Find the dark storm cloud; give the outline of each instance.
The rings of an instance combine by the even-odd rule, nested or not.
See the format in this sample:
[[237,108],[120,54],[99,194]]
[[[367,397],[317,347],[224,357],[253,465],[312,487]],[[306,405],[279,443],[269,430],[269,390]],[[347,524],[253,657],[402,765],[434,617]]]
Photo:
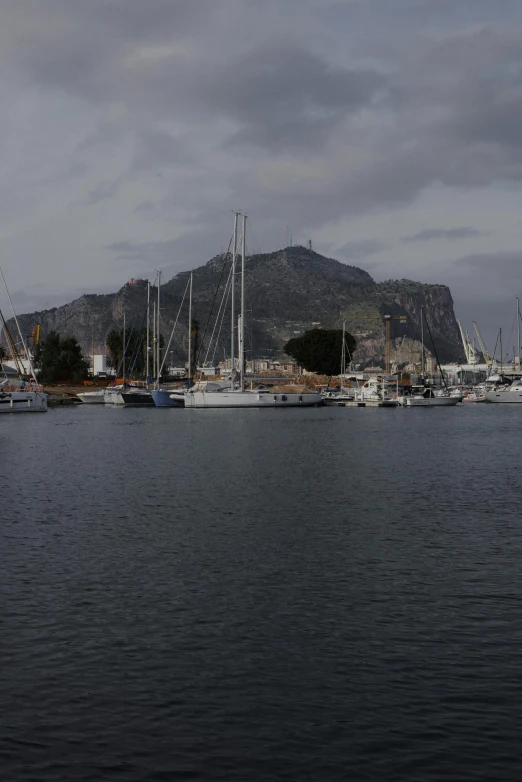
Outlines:
[[472,319],[477,322],[489,347],[493,346],[499,327],[504,329],[504,340],[506,345],[512,344],[513,330],[515,319],[515,296],[522,296],[522,252],[508,252],[480,253],[467,255],[453,262],[450,272],[451,288],[455,299],[458,303],[458,312],[464,323],[471,325]]
[[183,144],[183,140],[174,138],[171,134],[165,131],[155,130],[149,130],[140,134],[137,140],[135,153],[132,166],[134,170],[147,170],[151,171],[166,166],[170,166],[182,164],[187,161],[187,149],[188,145]]
[[[436,212],[424,230],[410,204],[435,185],[450,196],[458,214],[459,199],[473,203],[474,191],[522,184],[522,86],[522,30],[520,5],[480,0],[365,0],[358,2],[315,0],[30,0],[0,1],[0,40],[3,58],[2,78],[10,83],[10,101],[35,102],[34,114],[10,111],[7,99],[5,116],[38,117],[46,112],[59,150],[74,125],[74,147],[45,181],[65,188],[56,201],[75,205],[77,225],[90,221],[83,240],[88,245],[93,235],[100,245],[98,268],[107,269],[107,246],[122,265],[181,269],[209,258],[228,237],[230,207],[247,209],[265,251],[284,244],[287,223],[297,241],[314,238],[313,229],[331,227],[337,238],[352,235],[337,224],[359,214],[378,220],[390,210],[403,209],[401,228],[406,243],[464,239],[480,249],[481,224],[447,229]],[[489,265],[460,260],[443,268],[448,282],[465,296],[471,288],[478,297],[480,279],[495,281]],[[33,184],[27,174],[27,155],[41,135],[39,126],[26,138],[14,182],[29,182],[28,191],[0,193],[14,213],[23,204],[23,222]],[[382,224],[377,239],[347,242],[338,254],[355,261],[391,248]],[[58,223],[66,250],[80,240],[63,217]],[[79,133],[72,119],[82,112],[86,120]],[[79,176],[58,178],[74,164]],[[501,266],[506,277],[516,284],[516,272]],[[8,160],[16,140],[3,146]]]
[[342,246],[337,251],[338,254],[349,260],[359,260],[364,259],[368,256],[379,253],[387,249],[390,245],[377,240],[365,240],[361,241],[348,242]]
[[90,191],[84,200],[85,206],[93,206],[103,201],[113,198],[116,194],[120,185],[120,180],[114,181],[104,181],[98,184],[95,188]]
[[517,280],[522,289],[522,251],[517,251],[469,254],[457,260],[454,265],[455,269],[466,274],[470,272],[478,276],[474,278],[477,284],[481,285],[485,275],[490,276],[494,283],[490,288],[490,293],[493,297],[498,291],[512,290],[512,283]]
[[[310,188],[282,179],[272,188],[261,187],[249,168],[232,164],[227,176],[246,204],[269,199],[275,209],[287,204],[292,222],[316,224],[348,214],[408,204],[425,188],[438,181],[450,186],[482,187],[499,180],[522,181],[522,147],[517,129],[522,122],[522,89],[517,84],[522,62],[522,34],[516,30],[504,33],[488,27],[433,39],[415,39],[409,49],[397,49],[385,73],[374,68],[348,67],[313,49],[313,41],[274,36],[257,43],[252,29],[253,46],[232,46],[227,39],[227,26],[237,32],[253,5],[226,0],[222,3],[151,0],[96,0],[91,4],[74,4],[64,0],[48,0],[56,24],[44,24],[35,5],[35,19],[20,44],[9,55],[39,81],[96,103],[116,101],[125,108],[123,121],[105,126],[106,140],[116,144],[118,135],[134,129],[136,150],[133,165],[142,170],[181,160],[193,151],[192,129],[197,128],[199,147],[220,144],[220,155],[242,161],[241,144],[255,149],[254,163],[268,153],[295,158],[306,169],[311,155],[324,155],[324,182],[319,174]],[[169,119],[185,125],[174,133],[155,126],[156,121]],[[9,12],[20,18],[20,4],[8,3]],[[353,122],[364,109],[364,125]],[[372,53],[371,42],[366,46],[368,58]]]
[[471,238],[485,235],[485,232],[469,227],[462,227],[446,229],[442,228],[428,229],[424,229],[412,235],[401,237],[401,241],[405,243],[411,243],[427,241],[439,239],[456,240]]
[[108,245],[104,248],[109,250],[115,254],[116,260],[130,261],[132,263],[139,263],[145,266],[157,264],[171,264],[173,260],[178,242],[175,238],[171,240],[143,242],[132,242],[125,240]]
[[212,73],[210,80],[199,87],[200,98],[217,112],[237,121],[241,127],[230,141],[280,149],[284,147],[315,146],[327,137],[335,124],[347,114],[371,103],[377,91],[384,83],[384,77],[375,71],[334,68],[323,59],[302,47],[281,40],[277,43],[271,43],[246,54]]

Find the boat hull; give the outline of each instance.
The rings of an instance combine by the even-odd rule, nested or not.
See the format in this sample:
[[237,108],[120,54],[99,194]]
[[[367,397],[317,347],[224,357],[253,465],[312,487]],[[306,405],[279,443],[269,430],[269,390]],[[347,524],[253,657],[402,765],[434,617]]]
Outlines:
[[160,407],[169,407],[180,408],[184,407],[184,399],[182,395],[174,396],[172,390],[153,390],[151,393],[155,406]]
[[115,405],[124,406],[124,401],[121,393],[113,391],[108,391],[110,392],[105,392],[104,397],[104,403],[110,405]]
[[517,403],[522,404],[522,389],[515,391],[486,392],[485,396],[488,403],[511,403],[509,404]]
[[323,404],[321,394],[309,393],[300,394],[292,393],[285,394],[277,393],[259,393],[254,391],[216,392],[195,391],[185,394],[185,407],[196,408],[262,408],[315,406]]
[[83,404],[105,404],[105,395],[103,391],[98,392],[90,392],[76,394]]
[[150,392],[121,392],[121,397],[125,406],[154,406],[154,400]]
[[404,400],[403,405],[407,407],[443,407],[456,406],[460,400],[456,397],[435,397],[431,398],[417,397],[405,397]]
[[39,392],[12,391],[14,392],[0,392],[0,413],[33,412],[47,412],[47,393]]

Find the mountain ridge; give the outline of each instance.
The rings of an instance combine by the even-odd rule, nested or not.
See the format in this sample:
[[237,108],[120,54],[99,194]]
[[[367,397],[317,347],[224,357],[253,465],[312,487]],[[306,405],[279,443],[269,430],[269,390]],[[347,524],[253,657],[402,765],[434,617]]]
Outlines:
[[[300,246],[292,246],[271,253],[255,254],[246,258],[246,314],[247,350],[257,357],[281,355],[287,340],[312,327],[339,328],[346,319],[346,327],[357,338],[358,346],[355,361],[361,365],[382,362],[384,347],[383,315],[404,316],[407,323],[392,322],[393,341],[419,340],[421,305],[427,314],[440,358],[444,361],[463,359],[462,350],[450,289],[446,286],[405,280],[389,280],[378,284],[366,271]],[[41,323],[42,338],[53,328],[62,336],[75,335],[85,353],[90,353],[94,342],[95,349],[100,351],[111,328],[121,328],[125,310],[127,325],[144,326],[147,281],[131,279],[116,292],[104,294],[86,294],[61,306],[18,316],[23,332],[29,334],[35,323]],[[229,273],[229,256],[221,253],[193,270],[193,315],[200,323],[201,335],[210,336]],[[167,343],[191,270],[185,270],[177,274],[161,286],[161,332]],[[187,327],[186,301],[171,348],[173,361],[183,361],[186,355]],[[222,324],[217,348],[209,358],[220,359],[229,354],[230,334],[229,314]]]

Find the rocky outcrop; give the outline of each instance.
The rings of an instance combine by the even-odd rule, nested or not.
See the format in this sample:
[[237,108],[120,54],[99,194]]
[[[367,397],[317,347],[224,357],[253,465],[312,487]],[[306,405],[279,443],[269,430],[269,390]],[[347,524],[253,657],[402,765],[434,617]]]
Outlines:
[[[246,262],[246,316],[247,350],[257,356],[278,356],[287,340],[315,326],[327,328],[340,327],[345,319],[349,331],[355,335],[358,345],[356,361],[363,366],[382,362],[384,347],[383,315],[406,316],[406,322],[392,321],[392,336],[395,344],[402,339],[419,340],[421,306],[426,313],[441,361],[461,360],[462,350],[449,287],[439,285],[429,285],[405,280],[377,283],[363,270],[323,256],[303,247],[290,247],[277,252],[250,256]],[[131,280],[116,293],[104,295],[87,294],[62,307],[20,316],[23,331],[29,334],[35,322],[41,324],[43,337],[53,328],[63,336],[75,335],[86,353],[104,348],[106,334],[113,328],[122,328],[123,311],[128,325],[144,326],[146,306],[146,280]],[[211,334],[230,269],[229,259],[221,254],[193,271],[193,317],[199,321],[202,336]],[[161,291],[161,331],[166,341],[179,310],[190,272],[182,272],[163,285]],[[186,354],[187,330],[187,299],[171,348],[175,362],[183,360]],[[217,346],[210,358],[221,359],[230,342],[230,325],[228,315],[223,321]],[[429,338],[426,334],[426,344],[430,349]]]

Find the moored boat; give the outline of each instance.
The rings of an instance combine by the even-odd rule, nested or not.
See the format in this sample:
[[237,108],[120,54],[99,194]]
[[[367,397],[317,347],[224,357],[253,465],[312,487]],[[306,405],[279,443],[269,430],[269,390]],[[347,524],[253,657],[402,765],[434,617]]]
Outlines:
[[5,380],[0,383],[0,413],[33,412],[47,412],[47,395],[44,391],[43,386],[36,384],[30,384],[28,390],[19,386],[11,386],[8,380]]
[[[30,381],[26,382],[22,373],[23,367],[17,361],[19,377],[19,381],[17,386],[11,384],[7,376],[0,384],[0,413],[25,412],[47,412],[47,396],[43,387],[38,382],[33,364],[32,357],[25,342],[3,272],[0,267],[0,272],[10,304],[24,354],[28,361],[31,377]],[[0,310],[0,321],[12,350],[13,358],[18,355],[3,315]]]
[[76,395],[81,402],[85,404],[105,404],[105,396],[104,389],[99,389],[101,390],[90,392],[83,392]]
[[151,391],[151,396],[156,407],[184,407],[184,395],[182,390],[178,389],[159,388]]
[[150,392],[146,388],[135,387],[125,383],[115,386],[109,387],[104,390],[104,403],[120,406],[135,406],[154,405],[154,401]]
[[359,388],[355,390],[354,397],[355,401],[367,403],[381,407],[396,407],[398,403],[397,398],[384,379],[380,380],[377,378],[372,378],[367,381]]
[[487,403],[522,403],[522,380],[517,380],[507,387],[498,387],[490,391],[485,391],[485,398]]
[[476,390],[474,390],[469,392],[465,392],[461,403],[469,404],[467,403],[477,403],[486,402],[486,393]]
[[402,406],[409,407],[442,407],[455,406],[461,401],[459,395],[452,395],[448,392],[438,391],[430,387],[421,386],[412,388],[411,394],[401,396],[398,401]]
[[[211,389],[208,385],[190,388],[184,395],[185,408],[252,408],[317,406],[322,404],[321,393],[309,392],[296,393],[292,392],[285,393],[280,390],[276,393],[267,389],[259,389],[245,390],[245,353],[244,349],[245,315],[245,270],[246,248],[246,215],[242,214],[241,253],[241,304],[237,327],[234,306],[234,283],[231,287],[231,360],[232,380],[228,388]],[[236,274],[236,262],[238,246],[237,237],[237,219],[240,213],[235,213],[234,224],[231,278],[234,281]],[[239,388],[234,387],[234,361],[235,351],[234,338],[237,330],[240,377]],[[190,367],[190,346],[189,349],[189,377],[191,376]]]
[[268,390],[259,389],[247,390],[229,390],[211,391],[190,389],[184,396],[185,407],[196,408],[234,408],[238,407],[247,408],[317,406],[322,404],[322,398],[320,394],[311,392],[297,393],[273,393]]

